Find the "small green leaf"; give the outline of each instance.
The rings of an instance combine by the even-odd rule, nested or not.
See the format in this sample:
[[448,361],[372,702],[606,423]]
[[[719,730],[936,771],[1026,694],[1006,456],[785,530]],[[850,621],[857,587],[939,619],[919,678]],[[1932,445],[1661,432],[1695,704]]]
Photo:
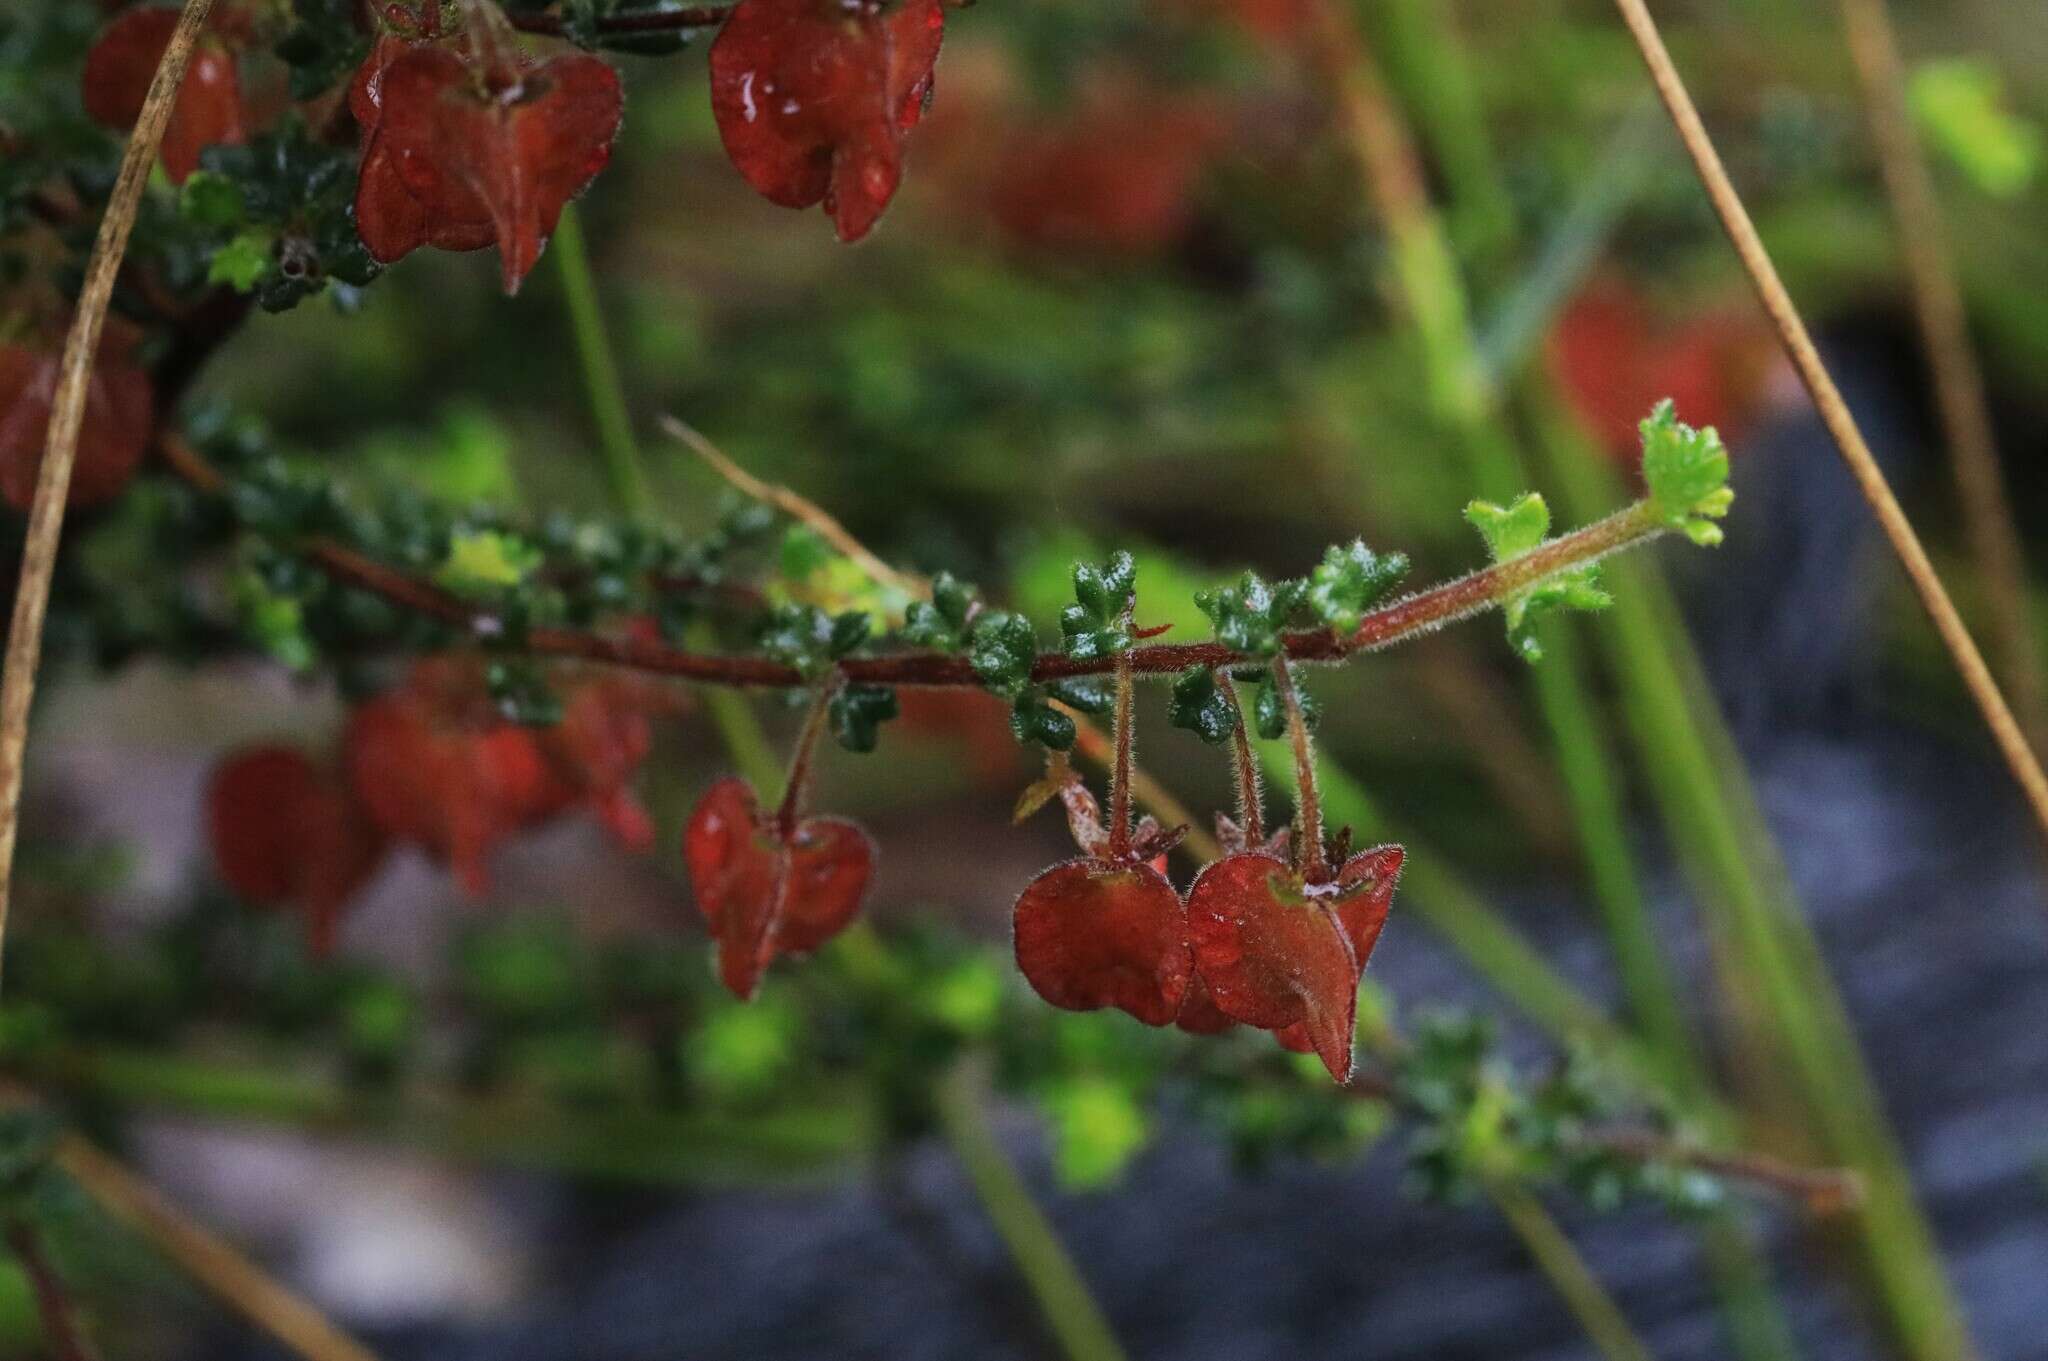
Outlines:
[[1386,596],[1405,576],[1410,566],[1407,556],[1400,553],[1376,554],[1362,539],[1355,539],[1350,545],[1329,547],[1321,563],[1313,570],[1307,584],[1306,603],[1322,623],[1340,635],[1354,633],[1367,610]]
[[1127,617],[1135,602],[1136,567],[1131,553],[1119,551],[1101,566],[1078,562],[1072,571],[1075,602],[1061,610],[1060,621],[1066,654],[1079,660],[1095,660],[1119,654],[1132,646]]
[[490,595],[518,585],[544,561],[540,550],[515,536],[495,529],[453,533],[446,557],[434,575],[437,583],[457,594],[469,596]]
[[[1278,687],[1267,674],[1254,701],[1253,712],[1254,729],[1262,739],[1276,740],[1287,735],[1288,727],[1286,708]],[[1306,725],[1313,730],[1319,725],[1320,707],[1308,692],[1297,684],[1297,695]]]
[[1006,699],[1016,700],[1029,685],[1031,670],[1036,658],[1037,639],[1030,621],[1022,615],[990,610],[975,621],[967,654],[969,663],[984,686],[992,692]]
[[241,223],[244,213],[243,197],[239,186],[227,176],[204,170],[197,170],[188,177],[179,192],[179,210],[181,217],[200,226],[213,229],[226,229]]
[[1057,751],[1070,751],[1078,735],[1073,718],[1050,706],[1041,692],[1027,687],[1014,701],[1010,720],[1013,736],[1022,744],[1038,743]]
[[779,551],[779,568],[782,575],[792,581],[801,582],[827,567],[835,558],[835,553],[815,532],[803,525],[792,525],[784,534]]
[[227,286],[244,293],[251,291],[271,268],[273,239],[268,232],[252,230],[239,233],[215,252],[208,269],[207,283]]
[[1550,520],[1547,504],[1538,493],[1525,493],[1507,507],[1476,500],[1468,504],[1464,517],[1479,531],[1496,563],[1536,548],[1548,534]]
[[2000,74],[1990,62],[1980,58],[1958,57],[1924,63],[1910,75],[1908,99],[1916,122],[1928,141],[1950,160],[1977,189],[1990,196],[2009,200],[2025,192],[2039,171],[2048,142],[2041,126],[2013,112],[2007,102]]
[[907,606],[901,636],[913,645],[946,652],[957,652],[965,645],[968,634],[968,622],[977,598],[976,588],[943,571],[933,580],[931,601],[913,601]]
[[1100,715],[1109,712],[1115,705],[1115,690],[1112,682],[1100,677],[1063,678],[1049,683],[1046,688],[1049,695],[1069,707],[1085,713]]
[[[1599,610],[1611,603],[1611,597],[1598,586],[1598,564],[1591,564],[1555,573],[1502,599],[1510,645],[1530,663],[1540,659],[1543,651],[1535,635],[1535,624],[1547,614],[1564,609]],[[1477,500],[1467,506],[1465,518],[1477,528],[1497,563],[1533,550],[1543,542],[1549,527],[1549,511],[1540,494],[1526,493],[1507,507]]]
[[1645,483],[1661,523],[1682,532],[1700,546],[1717,546],[1723,539],[1722,529],[1712,521],[1725,517],[1735,496],[1728,486],[1729,456],[1713,426],[1696,430],[1677,419],[1674,402],[1666,398],[1640,425]]
[[1269,584],[1256,573],[1246,572],[1235,584],[1196,593],[1196,603],[1210,619],[1216,638],[1226,646],[1253,656],[1277,655],[1288,623],[1301,606],[1309,585],[1303,580],[1289,579]]
[[850,684],[838,689],[828,704],[828,716],[836,741],[849,752],[866,753],[874,750],[878,742],[880,723],[898,717],[899,707],[896,691],[888,687]]
[[1219,745],[1229,740],[1240,720],[1237,709],[1219,683],[1212,669],[1197,666],[1184,672],[1173,683],[1169,709],[1169,720],[1172,726],[1192,731],[1203,741],[1212,745]]
[[841,613],[833,617],[827,639],[827,649],[830,657],[835,660],[848,656],[867,641],[873,626],[872,616],[863,611],[854,610]]

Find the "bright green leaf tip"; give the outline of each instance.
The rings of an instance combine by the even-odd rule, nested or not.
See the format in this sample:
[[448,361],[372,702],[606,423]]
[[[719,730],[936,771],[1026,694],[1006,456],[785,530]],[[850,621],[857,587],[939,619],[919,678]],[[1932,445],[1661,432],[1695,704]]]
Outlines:
[[437,583],[461,595],[520,585],[528,573],[540,565],[543,557],[539,550],[514,536],[491,530],[452,535],[447,557],[436,573]]
[[[1501,600],[1510,644],[1526,661],[1535,662],[1544,654],[1533,629],[1543,615],[1562,610],[1600,610],[1611,603],[1611,597],[1599,586],[1597,563],[1556,573],[1511,593]],[[1467,506],[1464,517],[1479,531],[1496,564],[1529,552],[1543,544],[1550,525],[1549,509],[1540,494],[1527,492],[1505,507],[1485,501],[1474,501]]]
[[1639,426],[1643,450],[1643,474],[1651,503],[1661,524],[1684,533],[1699,546],[1716,546],[1723,540],[1722,530],[1711,521],[1726,517],[1735,495],[1727,485],[1730,464],[1727,451],[1714,427],[1696,429],[1678,420],[1673,402],[1666,398]]

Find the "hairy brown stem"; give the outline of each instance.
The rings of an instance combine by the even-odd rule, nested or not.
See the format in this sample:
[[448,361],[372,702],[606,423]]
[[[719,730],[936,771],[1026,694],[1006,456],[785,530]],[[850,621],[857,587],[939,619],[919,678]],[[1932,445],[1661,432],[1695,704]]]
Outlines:
[[66,339],[26,533],[0,688],[0,946],[4,946],[6,919],[11,900],[11,871],[17,837],[27,730],[40,656],[43,627],[92,370],[106,314],[151,168],[155,162],[193,46],[210,11],[213,0],[186,0],[154,75],[127,145],[89,258],[72,325]]
[[25,1220],[15,1219],[7,1224],[5,1238],[30,1284],[45,1340],[59,1361],[96,1361],[98,1353],[88,1342],[78,1323],[70,1295],[61,1277],[43,1250],[41,1235],[33,1225]]
[[2048,718],[2043,709],[2042,659],[2028,617],[2024,556],[2001,471],[1983,376],[1968,330],[1967,316],[1934,186],[1906,104],[1902,61],[1885,0],[1839,0],[1848,44],[1897,232],[1971,550],[1984,582],[1987,618],[2014,708],[2035,745],[2048,739]]
[[1131,780],[1134,740],[1134,680],[1127,651],[1119,656],[1115,674],[1116,691],[1113,735],[1114,755],[1111,776],[1110,826],[1108,832],[1109,857],[1119,861],[1127,855],[1131,841]]
[[1248,846],[1257,846],[1265,841],[1259,769],[1249,742],[1246,720],[1234,681],[1226,669],[1216,672],[1217,683],[1228,699],[1236,719],[1232,734],[1234,760],[1238,787],[1239,821]]
[[1891,489],[1823,361],[1718,154],[1644,0],[1615,0],[1705,189],[1758,296],[1844,460],[1857,481],[2028,802],[2042,835],[2048,836],[2048,779]]
[[[1559,572],[1589,563],[1669,532],[1646,503],[1639,503],[1530,551],[1367,613],[1352,634],[1341,638],[1327,630],[1303,630],[1285,635],[1284,655],[1296,662],[1341,662],[1356,653],[1387,647],[1487,610],[1514,593]],[[519,648],[532,655],[591,661],[708,684],[789,689],[811,683],[796,668],[763,657],[690,653],[646,637],[606,635],[564,628],[537,628],[528,633]],[[494,615],[328,539],[303,541],[301,551],[336,578],[487,641],[499,631]],[[981,685],[967,658],[935,651],[841,659],[836,671],[847,683],[926,687]],[[1263,664],[1264,660],[1211,641],[1198,644],[1148,644],[1125,652],[1134,675],[1165,676],[1194,667],[1221,668]],[[221,491],[226,481],[186,440],[169,434],[162,441],[168,466],[204,490]],[[1029,677],[1036,683],[1109,674],[1122,658],[1079,660],[1057,652],[1037,656]]]
[[834,677],[818,688],[792,754],[785,786],[776,816],[778,829],[785,840],[793,837],[802,805],[810,782],[815,751],[826,726],[831,700],[840,683]]
[[1313,746],[1300,696],[1291,673],[1290,663],[1284,655],[1273,660],[1272,667],[1273,682],[1286,714],[1288,733],[1292,749],[1297,785],[1296,863],[1303,878],[1310,884],[1324,883],[1328,877],[1320,796]]

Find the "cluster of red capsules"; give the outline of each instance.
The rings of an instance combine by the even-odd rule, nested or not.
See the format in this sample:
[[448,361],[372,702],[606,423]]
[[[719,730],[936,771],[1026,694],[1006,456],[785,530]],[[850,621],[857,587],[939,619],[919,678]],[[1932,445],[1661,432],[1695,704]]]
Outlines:
[[1392,844],[1350,854],[1348,829],[1325,847],[1308,733],[1283,657],[1273,663],[1295,742],[1300,826],[1265,835],[1254,766],[1240,718],[1236,747],[1242,823],[1217,817],[1225,855],[1199,872],[1184,898],[1163,872],[1163,855],[1187,830],[1163,831],[1149,817],[1132,826],[1129,805],[1131,714],[1129,675],[1120,673],[1110,822],[1104,830],[1093,797],[1064,770],[1054,777],[1082,856],[1042,872],[1020,896],[1014,914],[1016,959],[1024,976],[1047,1002],[1076,1011],[1115,1007],[1148,1024],[1214,1035],[1239,1024],[1272,1031],[1289,1050],[1315,1053],[1340,1083],[1351,1075],[1358,985],[1389,914],[1405,852]]
[[451,656],[420,660],[401,684],[354,708],[345,726],[338,758],[324,761],[295,747],[267,743],[233,752],[215,769],[207,794],[208,837],[224,881],[250,901],[293,908],[305,914],[316,951],[331,949],[339,919],[394,843],[414,844],[450,866],[465,891],[475,895],[488,889],[490,854],[506,839],[576,810],[590,810],[622,846],[639,853],[652,849],[655,828],[629,787],[651,746],[650,711],[663,701],[648,685],[617,677],[582,679],[565,688],[561,720],[546,728],[507,720],[491,699],[478,660]]
[[[1283,1047],[1316,1054],[1339,1082],[1351,1074],[1358,984],[1388,916],[1405,853],[1392,844],[1350,854],[1348,830],[1325,847],[1306,728],[1283,659],[1274,663],[1295,736],[1301,827],[1264,834],[1250,749],[1239,727],[1238,758],[1243,825],[1217,818],[1226,855],[1202,870],[1184,898],[1165,875],[1165,856],[1187,833],[1130,814],[1131,676],[1119,673],[1111,815],[1105,828],[1096,799],[1060,759],[1024,801],[1027,809],[1059,797],[1081,855],[1042,872],[1021,894],[1014,909],[1015,953],[1020,970],[1045,1001],[1070,1010],[1117,1008],[1150,1025],[1214,1035],[1239,1024],[1272,1031]],[[816,740],[821,703],[801,740],[784,799],[776,811],[764,812],[746,781],[722,778],[699,800],[685,833],[685,857],[697,901],[717,940],[719,976],[736,997],[750,998],[775,957],[813,951],[853,920],[873,873],[874,846],[857,825],[844,819],[801,815],[810,749]]]
[[[376,260],[390,264],[424,245],[456,252],[498,246],[506,291],[515,291],[557,225],[562,209],[607,165],[624,109],[620,81],[607,61],[567,47],[543,59],[493,0],[386,0],[356,12],[372,39],[369,54],[347,84],[344,118],[321,124],[359,141],[356,229]],[[901,181],[903,139],[920,121],[930,97],[945,20],[939,0],[742,0],[727,13],[710,53],[712,109],[730,160],[750,185],[777,204],[802,208],[823,202],[842,240],[855,241],[873,228]],[[256,44],[275,17],[252,4],[219,5],[191,59],[163,144],[160,159],[174,183],[197,171],[207,146],[241,144],[289,107],[280,90],[247,86],[238,55]],[[98,36],[83,70],[88,115],[114,129],[132,127],[178,17],[174,9],[145,4],[116,16]]]

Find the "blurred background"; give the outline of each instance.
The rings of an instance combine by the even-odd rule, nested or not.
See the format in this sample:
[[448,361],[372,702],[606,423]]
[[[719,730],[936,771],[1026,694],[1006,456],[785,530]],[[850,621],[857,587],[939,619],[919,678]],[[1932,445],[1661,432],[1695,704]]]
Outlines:
[[[801,716],[776,700],[680,690],[639,778],[657,849],[628,857],[583,816],[508,841],[480,900],[416,850],[390,856],[316,960],[297,920],[235,903],[206,855],[201,796],[222,753],[257,739],[331,749],[355,691],[242,646],[123,657],[93,645],[108,608],[151,608],[124,503],[77,524],[32,751],[0,1044],[6,1070],[386,1358],[2043,1357],[2048,1348],[2048,920],[2041,845],[1953,671],[1775,343],[1610,6],[1591,0],[1039,0],[950,11],[935,96],[889,216],[859,247],[749,191],[720,150],[700,52],[621,60],[628,106],[617,154],[516,300],[500,296],[493,258],[420,253],[341,307],[256,316],[203,370],[188,405],[260,419],[276,449],[351,486],[400,481],[439,499],[610,516],[588,360],[609,344],[661,523],[698,535],[732,519],[733,492],[656,423],[679,415],[754,474],[822,505],[891,565],[961,574],[1050,633],[1075,560],[1137,554],[1140,619],[1207,636],[1191,593],[1247,569],[1293,576],[1354,535],[1412,556],[1418,585],[1479,563],[1464,504],[1539,489],[1562,527],[1595,519],[1631,494],[1638,421],[1660,397],[1727,439],[1739,498],[1718,552],[1666,545],[1607,569],[1615,609],[1545,631],[1546,662],[1531,669],[1484,619],[1312,678],[1332,819],[1408,846],[1409,871],[1368,979],[1367,1025],[1406,1095],[1392,1104],[1340,1093],[1254,1032],[1210,1041],[1040,1005],[1008,964],[1008,908],[1032,873],[1072,853],[1054,812],[1010,825],[1037,762],[984,694],[906,692],[875,756],[824,755],[816,807],[860,818],[881,849],[866,927],[807,962],[783,961],[748,1008],[716,991],[677,848],[690,803],[721,772],[774,770]],[[2025,568],[2017,598],[1975,548],[1859,75],[1835,4],[1661,4],[1674,52],[1775,257],[1903,501],[2002,675],[2039,644],[2048,415],[2048,10],[2008,0],[1893,0],[1902,95],[1945,230]],[[60,1214],[51,1249],[107,1356],[253,1358],[283,1353],[83,1202]],[[1864,1200],[1847,1208],[1745,1179],[1579,1167],[1544,1142],[1559,1073],[1633,1053],[1614,1119],[1800,1168],[1854,1168]],[[1204,824],[1233,798],[1225,759],[1167,724],[1163,686],[1139,699],[1139,761]],[[777,520],[766,569],[799,595],[861,597],[847,563]],[[4,1354],[43,1356],[29,1279],[0,1268]],[[561,270],[586,254],[608,341],[576,329]],[[1375,126],[1421,177],[1404,192],[1359,155]],[[1524,1102],[1511,1129],[1486,1124],[1490,1091]]]

